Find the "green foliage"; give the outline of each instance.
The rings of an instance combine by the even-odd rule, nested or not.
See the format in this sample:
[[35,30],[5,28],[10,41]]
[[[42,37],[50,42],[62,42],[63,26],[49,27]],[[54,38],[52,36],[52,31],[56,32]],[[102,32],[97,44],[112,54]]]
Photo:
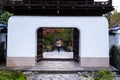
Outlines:
[[22,72],[18,71],[0,71],[0,80],[26,80],[26,78],[24,74]]
[[7,11],[0,11],[0,21],[1,21],[5,24],[7,24],[9,17],[13,16],[13,14]]
[[96,80],[115,80],[114,76],[112,72],[108,70],[99,70],[101,71],[94,72],[93,75],[93,79]]
[[84,77],[88,78],[90,76],[88,74],[84,74]]
[[119,14],[116,10],[112,13],[109,13],[105,14],[105,16],[108,20],[109,24],[109,28],[110,28],[120,22],[120,12]]
[[0,10],[0,16],[6,11]]
[[[73,44],[73,29],[67,28],[52,28],[54,29],[50,28],[45,28],[47,29],[43,29],[43,43],[45,48],[47,49],[47,45],[48,46],[52,45],[52,48],[56,48],[55,47],[56,39],[59,38],[62,40],[63,44],[63,46],[72,46]],[[53,50],[54,49],[52,49],[52,50]]]
[[0,8],[1,6],[3,3],[3,2],[4,1],[0,0]]
[[53,41],[53,37],[51,36],[54,36],[50,33],[47,34],[47,35],[43,37],[43,43],[47,45],[51,44]]
[[118,69],[120,69],[120,48],[116,46],[112,46],[112,48],[110,50],[110,64]]
[[111,28],[114,24],[115,25],[120,22],[120,17],[119,13],[115,12],[114,12],[111,17],[110,24]]

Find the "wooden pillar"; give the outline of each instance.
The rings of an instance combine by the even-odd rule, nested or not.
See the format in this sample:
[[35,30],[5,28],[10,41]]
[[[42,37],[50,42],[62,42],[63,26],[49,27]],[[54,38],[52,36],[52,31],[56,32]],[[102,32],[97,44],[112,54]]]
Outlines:
[[43,47],[42,38],[43,36],[42,31],[43,31],[41,27],[39,30],[38,28],[37,37],[37,62],[43,59]]
[[75,28],[74,29],[74,41],[73,48],[74,46],[73,50],[74,54],[73,56],[74,60],[79,62],[79,37],[80,33],[79,35],[79,30]]
[[112,0],[109,0],[109,5],[112,5]]

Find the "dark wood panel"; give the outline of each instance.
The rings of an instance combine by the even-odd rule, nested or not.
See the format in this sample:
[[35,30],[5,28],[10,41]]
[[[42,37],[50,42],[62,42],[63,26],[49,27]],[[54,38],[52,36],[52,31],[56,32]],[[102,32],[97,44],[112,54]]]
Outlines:
[[75,61],[79,61],[79,37],[80,33],[79,35],[79,30],[75,28],[74,29],[74,46],[73,51],[74,53],[73,57]]
[[39,30],[38,28],[37,37],[37,61],[39,61],[43,59],[43,50],[42,37],[43,37],[42,32],[43,31],[41,27]]

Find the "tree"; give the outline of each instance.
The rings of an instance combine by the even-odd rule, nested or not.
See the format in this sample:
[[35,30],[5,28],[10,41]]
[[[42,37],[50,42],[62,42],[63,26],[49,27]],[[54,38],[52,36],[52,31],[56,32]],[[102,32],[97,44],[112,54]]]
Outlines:
[[112,12],[114,13],[109,13],[105,14],[105,16],[108,20],[109,24],[109,28],[110,28],[120,22],[120,12],[119,14],[116,10],[114,11]]
[[46,48],[46,47],[51,45],[51,47],[52,45],[54,49],[55,45],[57,39],[61,39],[63,43],[63,46],[66,47],[70,46],[70,48],[73,44],[73,29],[71,28],[43,28],[43,40],[44,48]]
[[0,21],[1,21],[5,24],[9,23],[8,22],[9,17],[13,16],[14,14],[11,13],[7,11],[2,11],[1,9],[0,14]]
[[120,22],[120,13],[119,13],[116,11],[114,11],[111,17],[110,22],[110,26],[111,28],[114,24],[115,25]]
[[0,19],[1,17],[1,16],[5,11],[1,9],[0,10]]
[[2,0],[0,0],[0,7],[3,7],[1,5],[3,4]]

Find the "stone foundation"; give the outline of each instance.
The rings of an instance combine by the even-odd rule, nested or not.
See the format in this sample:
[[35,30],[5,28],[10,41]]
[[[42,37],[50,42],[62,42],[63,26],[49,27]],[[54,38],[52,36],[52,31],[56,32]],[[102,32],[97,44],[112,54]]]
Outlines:
[[7,57],[7,64],[5,65],[10,66],[35,66],[36,64],[36,58],[34,57]]
[[81,58],[80,59],[80,63],[81,67],[110,67],[109,62],[109,58],[101,58],[97,57],[99,58],[95,57],[83,57]]
[[[97,67],[110,67],[109,62],[109,58],[102,58],[88,57],[83,57],[81,58],[80,59],[80,66],[84,68],[85,67],[92,67],[90,68]],[[36,57],[7,57],[7,66],[35,66],[36,64]]]

